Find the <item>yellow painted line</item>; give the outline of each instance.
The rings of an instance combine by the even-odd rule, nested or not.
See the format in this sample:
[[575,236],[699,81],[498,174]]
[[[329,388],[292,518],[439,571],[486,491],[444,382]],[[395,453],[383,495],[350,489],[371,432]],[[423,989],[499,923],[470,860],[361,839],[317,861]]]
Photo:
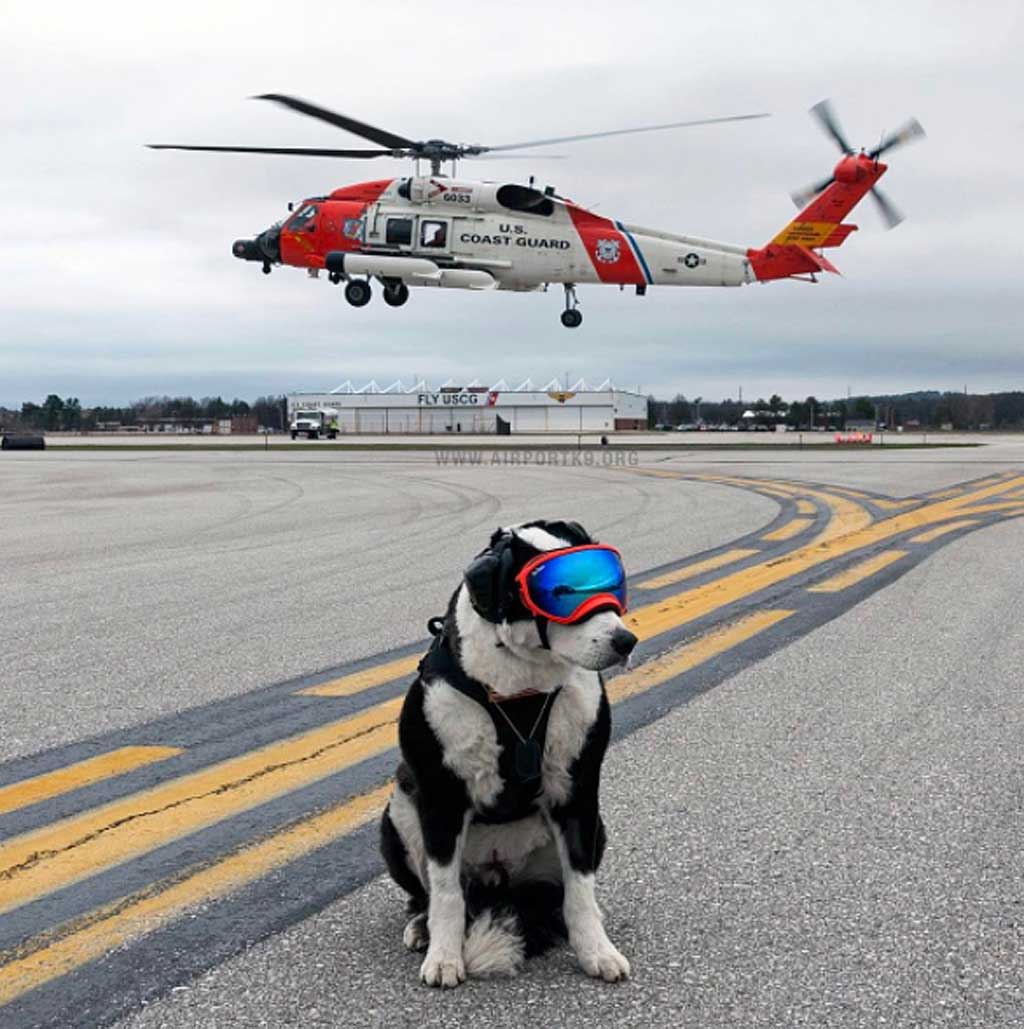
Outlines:
[[399,697],[352,716],[239,756],[0,843],[0,914],[234,815],[260,805],[394,747],[398,741],[396,719],[404,698]]
[[722,628],[716,629],[704,636],[675,650],[646,662],[637,668],[623,673],[611,679],[607,685],[609,700],[614,703],[638,694],[680,675],[749,639],[792,615],[793,610],[766,610],[754,613]]
[[810,500],[802,499],[797,501],[797,509],[799,514],[804,515],[812,515],[816,514],[816,507]]
[[963,519],[942,525],[911,537],[910,543],[928,543],[942,536],[962,528],[978,524],[978,519]]
[[122,775],[149,764],[182,754],[181,748],[160,746],[127,746],[83,761],[0,788],[0,815],[29,806],[95,783],[102,780]]
[[758,553],[758,549],[749,549],[737,548],[684,567],[680,569],[657,576],[639,583],[636,588],[643,589],[658,589],[728,565]]
[[222,897],[257,879],[328,844],[374,818],[382,811],[392,787],[390,783],[302,822],[266,840],[242,850],[154,894],[144,894],[126,902],[122,900],[88,914],[70,933],[0,966],[0,1006],[9,1003],[25,993],[70,972],[139,936],[148,934],[199,903]]
[[[831,515],[827,524],[811,542],[820,543],[857,531],[871,524],[874,518],[867,508],[849,499],[828,491],[796,483],[774,483],[775,487],[787,497],[816,498],[828,506]],[[747,489],[757,489],[770,484],[758,479],[705,475],[699,477],[703,481],[712,481]]]
[[899,510],[922,502],[911,498],[912,499],[895,500],[876,499],[874,502],[877,506],[885,510]]
[[1011,517],[1024,511],[1024,506],[1018,501],[999,501],[994,503],[979,505],[975,505],[964,509],[960,514],[973,514],[1002,513],[1008,517]]
[[324,683],[297,691],[297,695],[303,695],[329,697],[348,696],[379,685],[396,680],[415,673],[422,658],[420,653],[411,656],[395,660],[379,665],[369,667]]
[[[911,530],[921,529],[964,514],[967,504],[977,503],[1002,491],[1002,486],[993,486],[988,489],[978,490],[957,499],[936,503],[849,531],[838,533],[835,528],[816,537],[809,543],[778,558],[757,564],[634,610],[626,616],[626,624],[643,640],[697,619],[736,601],[815,567]],[[855,517],[844,512],[843,521]]]
[[741,477],[733,477],[711,474],[695,474],[669,470],[635,469],[628,474],[651,475],[683,481],[694,481],[733,486],[762,493],[768,493],[786,498],[813,498],[823,501],[832,513],[829,521],[812,542],[822,542],[863,528],[873,522],[873,516],[867,508],[836,493],[801,484]]
[[1006,499],[1015,500],[1024,500],[1024,491],[1016,491],[1009,493],[1005,494]]
[[906,556],[907,551],[895,550],[888,550],[858,563],[838,574],[808,588],[808,592],[819,593],[835,593],[854,585],[866,579]]
[[779,528],[761,536],[761,539],[765,541],[781,541],[790,539],[803,532],[813,524],[813,520],[808,518],[795,518],[783,525]]
[[963,491],[961,486],[951,488],[934,492],[928,495],[929,499],[936,500],[943,499],[958,495]]

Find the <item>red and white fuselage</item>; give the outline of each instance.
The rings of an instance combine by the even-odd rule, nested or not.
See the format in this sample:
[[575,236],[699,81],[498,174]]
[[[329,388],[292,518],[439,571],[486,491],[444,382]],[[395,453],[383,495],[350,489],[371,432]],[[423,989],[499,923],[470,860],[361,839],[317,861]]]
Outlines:
[[[524,186],[437,178],[386,179],[340,188],[324,199],[306,201],[280,229],[280,262],[306,268],[344,267],[344,274],[399,278],[408,285],[531,290],[549,283],[600,283],[626,286],[667,285],[737,286],[756,280],[745,247],[638,227],[597,215],[565,199]],[[472,271],[478,275],[456,275],[457,271]]]
[[[862,154],[843,156],[829,185],[764,247],[752,248],[637,226],[598,215],[556,194],[529,186],[429,177],[385,179],[343,187],[327,196],[305,200],[285,222],[251,240],[238,240],[233,247],[236,257],[262,262],[266,272],[275,263],[328,272],[333,282],[347,282],[346,295],[357,307],[369,300],[371,279],[379,280],[392,307],[404,303],[410,287],[425,286],[479,290],[533,290],[560,283],[567,289],[567,305],[576,308],[574,286],[589,283],[636,287],[642,293],[649,286],[733,286],[784,278],[805,278],[836,270],[822,250],[840,245],[856,227],[842,220],[887,170],[885,165]],[[565,324],[579,324],[580,318],[572,315]]]

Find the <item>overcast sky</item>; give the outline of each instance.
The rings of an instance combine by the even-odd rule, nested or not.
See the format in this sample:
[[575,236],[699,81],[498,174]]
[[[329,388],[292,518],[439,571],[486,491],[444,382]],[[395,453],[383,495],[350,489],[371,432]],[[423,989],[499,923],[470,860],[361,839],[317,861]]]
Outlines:
[[[921,388],[1023,389],[1024,136],[1021,3],[752,3],[483,3],[290,4],[182,2],[168,5],[0,1],[5,51],[0,70],[0,404],[11,406],[55,392],[93,403],[125,403],[146,394],[253,396],[364,380],[588,377],[659,394],[802,397]],[[794,214],[788,193],[829,172],[838,155],[805,112],[815,101],[831,96],[852,142],[868,146],[913,114],[929,137],[894,154],[883,185],[908,220],[887,234],[869,203],[851,217],[862,229],[831,255],[843,273],[816,286],[787,282],[736,289],[652,289],[644,299],[609,287],[581,287],[584,326],[572,332],[560,326],[561,290],[531,294],[417,290],[404,308],[349,308],[340,290],[291,268],[266,276],[230,255],[231,242],[281,218],[287,202],[353,182],[406,172],[405,163],[158,152],[142,148],[148,141],[341,147],[362,144],[354,137],[247,96],[267,91],[296,94],[407,136],[493,143],[709,116],[770,111],[768,120],[574,144],[561,161],[462,163],[459,176],[550,182],[564,195],[625,221],[750,245],[762,245]]]

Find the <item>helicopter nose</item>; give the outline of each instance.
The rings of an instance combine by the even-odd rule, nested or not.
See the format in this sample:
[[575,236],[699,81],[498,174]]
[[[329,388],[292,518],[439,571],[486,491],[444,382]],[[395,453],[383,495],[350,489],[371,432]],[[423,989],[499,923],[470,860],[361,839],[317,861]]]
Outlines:
[[265,260],[260,251],[256,240],[251,240],[239,239],[234,242],[232,246],[232,253],[237,258],[250,261],[254,261]]
[[235,241],[232,246],[232,252],[235,257],[242,260],[266,263],[270,262],[275,263],[280,260],[280,229],[275,226],[258,234],[255,239],[240,239]]

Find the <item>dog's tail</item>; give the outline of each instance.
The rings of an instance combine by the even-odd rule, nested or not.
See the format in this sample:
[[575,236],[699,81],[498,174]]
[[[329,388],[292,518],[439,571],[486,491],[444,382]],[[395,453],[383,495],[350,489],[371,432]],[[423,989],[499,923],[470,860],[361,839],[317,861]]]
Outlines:
[[561,885],[542,881],[532,881],[514,886],[505,885],[494,887],[476,883],[471,885],[467,903],[469,922],[463,952],[467,974],[474,977],[511,976],[518,974],[526,958],[538,955],[568,938],[562,914],[563,889]]

